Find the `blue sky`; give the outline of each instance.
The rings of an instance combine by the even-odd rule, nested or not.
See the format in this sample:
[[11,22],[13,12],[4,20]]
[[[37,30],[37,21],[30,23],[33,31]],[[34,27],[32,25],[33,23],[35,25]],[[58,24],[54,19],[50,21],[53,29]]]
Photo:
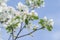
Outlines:
[[[41,30],[34,33],[33,34],[34,37],[28,36],[21,38],[19,39],[22,40],[60,40],[60,0],[45,0],[45,7],[44,8],[36,9],[34,9],[38,12],[39,16],[39,17],[44,18],[42,17],[47,16],[49,18],[53,18],[55,23],[53,27],[53,30],[50,32],[46,30]],[[20,1],[24,3],[24,1],[22,0],[9,0],[8,3],[8,5],[15,7],[16,7],[17,3]],[[5,38],[8,38],[8,34],[7,36],[6,31],[3,31],[6,29],[2,30],[3,33],[2,34],[3,36],[2,37],[6,40],[8,40]],[[0,26],[2,26],[1,24]],[[4,36],[4,34],[5,34],[5,35]]]

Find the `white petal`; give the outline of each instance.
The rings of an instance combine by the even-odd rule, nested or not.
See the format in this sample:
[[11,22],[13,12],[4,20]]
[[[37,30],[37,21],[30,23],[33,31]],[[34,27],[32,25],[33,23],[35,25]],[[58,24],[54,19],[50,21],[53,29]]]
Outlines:
[[0,11],[1,13],[3,9],[0,5]]
[[45,16],[44,15],[44,20],[47,21],[47,17]]

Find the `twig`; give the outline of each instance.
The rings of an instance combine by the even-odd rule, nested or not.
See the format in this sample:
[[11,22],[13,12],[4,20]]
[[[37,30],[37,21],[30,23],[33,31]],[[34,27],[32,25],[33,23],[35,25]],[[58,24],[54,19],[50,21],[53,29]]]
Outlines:
[[12,34],[11,32],[12,37],[12,40],[14,40],[14,31],[12,27]]
[[25,34],[21,36],[17,37],[19,38],[27,36],[33,33],[38,30],[41,30],[43,28],[38,28],[40,29],[37,29],[27,34]]
[[10,40],[11,36],[11,34],[8,39],[9,40]]
[[21,22],[21,26],[19,31],[16,37],[15,36],[15,40],[16,40],[19,35],[23,29],[22,27],[22,23]]

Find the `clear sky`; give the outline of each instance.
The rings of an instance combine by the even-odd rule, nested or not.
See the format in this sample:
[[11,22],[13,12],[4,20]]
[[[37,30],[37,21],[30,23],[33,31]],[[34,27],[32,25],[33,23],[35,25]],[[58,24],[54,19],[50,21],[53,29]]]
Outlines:
[[[44,8],[36,9],[34,9],[38,12],[39,16],[39,17],[44,18],[42,17],[47,16],[49,18],[53,18],[55,23],[52,31],[50,32],[46,30],[41,30],[34,33],[33,34],[34,37],[28,36],[18,39],[21,40],[60,40],[60,0],[45,0],[45,7]],[[24,4],[24,0],[9,0],[8,3],[8,5],[15,7],[19,1],[23,2]],[[3,37],[2,35],[2,37],[6,40],[7,40],[8,36],[6,33],[7,32],[2,29],[3,34],[2,32]],[[2,26],[1,24],[0,26]]]

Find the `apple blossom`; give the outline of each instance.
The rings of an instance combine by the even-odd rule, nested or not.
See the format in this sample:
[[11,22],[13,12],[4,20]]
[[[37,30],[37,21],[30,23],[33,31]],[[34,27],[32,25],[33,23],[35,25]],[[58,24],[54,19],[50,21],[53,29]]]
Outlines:
[[0,0],[0,3],[4,3],[8,1],[9,0]]
[[21,12],[28,12],[29,11],[28,7],[20,2],[19,2],[17,6],[18,10]]
[[51,19],[48,21],[49,25],[52,25],[53,27],[54,23],[53,19]]
[[[7,0],[0,0],[0,23],[5,27],[7,31],[13,34],[12,31],[16,32],[15,31],[15,29],[19,27],[20,31],[18,32],[20,32],[25,28],[27,28],[33,30],[31,33],[31,34],[36,31],[36,30],[40,30],[38,28],[42,29],[45,28],[47,28],[50,32],[52,28],[52,27],[54,23],[53,19],[49,19],[45,16],[44,18],[40,19],[39,18],[38,13],[33,9],[36,8],[44,7],[45,3],[44,0],[26,0],[26,4],[28,5],[22,4],[24,3],[19,2],[17,6],[17,9],[11,6],[9,6],[6,4]],[[36,20],[38,24],[39,23],[38,25],[33,23],[35,22]],[[42,28],[39,27],[41,24]],[[24,34],[22,37],[25,36]],[[31,7],[32,10],[30,10]],[[37,21],[38,19],[39,21],[40,22]],[[19,34],[20,33],[16,34],[19,35]],[[26,34],[29,35],[30,35],[30,34]],[[18,37],[17,35],[16,37]],[[24,25],[21,25],[22,24]],[[39,24],[40,24],[40,25],[39,26]],[[13,35],[12,34],[12,36],[13,36]],[[15,36],[15,35],[14,34],[14,36]]]
[[33,9],[36,8],[44,7],[45,3],[44,0],[26,0],[26,4]]

